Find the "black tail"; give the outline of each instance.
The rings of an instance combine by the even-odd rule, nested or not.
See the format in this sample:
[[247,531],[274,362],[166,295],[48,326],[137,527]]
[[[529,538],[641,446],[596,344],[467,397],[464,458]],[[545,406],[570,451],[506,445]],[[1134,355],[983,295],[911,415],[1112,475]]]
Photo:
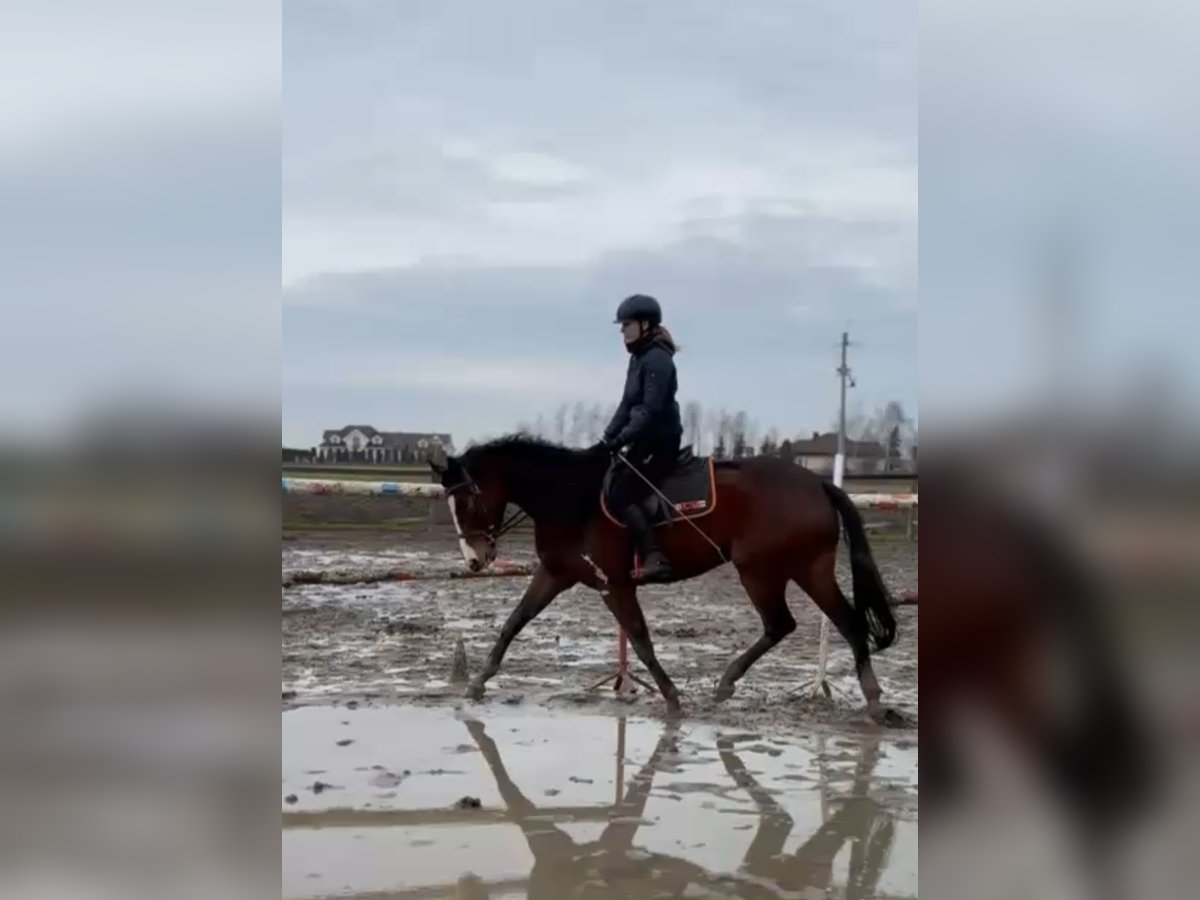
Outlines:
[[852,572],[853,598],[848,598],[852,606],[864,616],[873,652],[883,651],[895,641],[897,625],[892,610],[891,598],[873,558],[861,516],[850,497],[841,489],[829,482],[823,481],[824,490],[840,515],[847,538]]

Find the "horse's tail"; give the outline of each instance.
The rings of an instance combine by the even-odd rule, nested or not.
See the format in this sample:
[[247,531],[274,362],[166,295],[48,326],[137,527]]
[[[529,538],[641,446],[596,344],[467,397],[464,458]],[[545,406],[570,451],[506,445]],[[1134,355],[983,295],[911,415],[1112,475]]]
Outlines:
[[891,598],[875,562],[867,538],[861,515],[846,492],[829,482],[823,481],[823,488],[840,515],[847,539],[852,573],[853,597],[850,602],[865,618],[873,652],[883,651],[895,641],[897,626],[892,610]]

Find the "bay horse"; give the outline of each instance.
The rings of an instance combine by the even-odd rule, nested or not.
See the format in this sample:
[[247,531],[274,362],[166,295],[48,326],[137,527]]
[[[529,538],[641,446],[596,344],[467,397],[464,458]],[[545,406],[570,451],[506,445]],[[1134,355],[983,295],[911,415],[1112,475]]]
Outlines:
[[[895,714],[881,706],[881,691],[869,658],[893,643],[897,631],[889,595],[874,561],[859,511],[845,492],[810,471],[780,458],[759,457],[714,463],[714,507],[710,513],[689,523],[678,520],[659,526],[660,541],[677,581],[694,578],[730,560],[762,621],[763,635],[729,663],[716,688],[715,700],[726,700],[752,664],[797,628],[784,596],[789,582],[795,582],[817,604],[852,648],[859,682],[872,719],[891,722]],[[479,571],[495,559],[498,540],[514,523],[504,515],[510,503],[532,519],[539,563],[522,598],[505,623],[483,669],[468,687],[467,697],[481,699],[487,681],[496,674],[512,640],[562,592],[580,583],[599,591],[659,689],[671,714],[681,711],[677,689],[657,659],[631,573],[632,550],[628,532],[605,517],[599,501],[610,455],[599,450],[573,450],[518,433],[470,448],[461,456],[430,464],[446,493],[464,557],[471,568]],[[843,528],[848,539],[854,601],[842,594],[835,576],[836,551]]]

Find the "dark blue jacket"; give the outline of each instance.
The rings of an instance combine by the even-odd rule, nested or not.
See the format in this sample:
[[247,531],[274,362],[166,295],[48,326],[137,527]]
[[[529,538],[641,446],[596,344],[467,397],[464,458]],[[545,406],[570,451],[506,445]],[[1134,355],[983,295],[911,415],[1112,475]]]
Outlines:
[[621,403],[604,434],[605,441],[614,441],[621,445],[655,443],[663,439],[679,437],[683,432],[679,406],[676,399],[678,385],[675,365],[673,361],[674,349],[668,340],[657,338],[632,353]]

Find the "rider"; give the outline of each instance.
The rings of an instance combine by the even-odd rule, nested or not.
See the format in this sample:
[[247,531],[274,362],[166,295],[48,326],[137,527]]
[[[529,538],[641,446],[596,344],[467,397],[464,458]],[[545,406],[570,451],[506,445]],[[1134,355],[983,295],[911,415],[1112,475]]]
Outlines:
[[683,432],[677,399],[677,376],[673,357],[677,350],[670,334],[662,325],[662,311],[657,299],[636,293],[619,304],[615,319],[631,357],[622,399],[600,445],[615,456],[621,450],[637,471],[615,458],[610,494],[613,508],[629,528],[642,559],[641,582],[664,582],[673,578],[669,564],[657,544],[650,519],[654,493],[637,472],[657,486],[672,470],[678,457]]

